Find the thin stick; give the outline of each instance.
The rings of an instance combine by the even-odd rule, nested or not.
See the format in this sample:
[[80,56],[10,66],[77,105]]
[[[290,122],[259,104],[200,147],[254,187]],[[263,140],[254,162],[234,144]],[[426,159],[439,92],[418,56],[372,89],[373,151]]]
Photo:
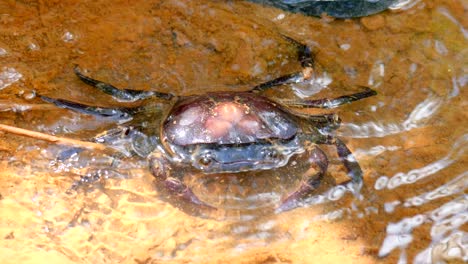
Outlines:
[[0,124],[0,131],[2,131],[14,134],[32,138],[46,141],[51,142],[57,144],[76,147],[80,147],[93,150],[113,150],[113,149],[101,144],[72,139],[68,138],[64,138],[33,131],[11,126]]

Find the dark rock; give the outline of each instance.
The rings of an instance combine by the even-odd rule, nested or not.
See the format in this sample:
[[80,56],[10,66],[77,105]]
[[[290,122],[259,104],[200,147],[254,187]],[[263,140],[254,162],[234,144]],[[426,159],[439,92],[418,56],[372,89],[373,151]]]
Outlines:
[[368,16],[385,10],[398,0],[339,0],[335,1],[313,0],[249,0],[249,1],[262,4],[269,5],[291,12],[300,13],[311,16],[320,16],[325,13],[329,16],[337,18],[348,18]]

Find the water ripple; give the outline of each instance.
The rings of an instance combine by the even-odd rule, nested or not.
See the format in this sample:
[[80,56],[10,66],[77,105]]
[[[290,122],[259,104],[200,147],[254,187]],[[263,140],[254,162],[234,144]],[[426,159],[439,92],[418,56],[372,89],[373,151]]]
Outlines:
[[468,171],[459,175],[447,183],[439,187],[432,191],[424,193],[423,194],[406,199],[403,205],[406,207],[419,206],[434,200],[444,197],[450,196],[461,192],[465,190],[468,186]]
[[343,123],[340,130],[337,133],[338,136],[358,138],[383,137],[408,131],[417,128],[425,126],[430,119],[435,115],[444,102],[444,99],[435,95],[431,94],[427,99],[417,105],[409,115],[407,119],[400,123],[394,123],[368,122],[363,124]]
[[433,242],[430,247],[428,247],[418,254],[414,259],[414,263],[445,263],[445,260],[456,259],[462,259],[465,263],[468,262],[467,246],[467,242],[468,234],[462,231],[458,231],[453,233],[437,242]]
[[460,22],[454,17],[453,16],[447,8],[443,7],[439,7],[438,9],[437,7],[437,11],[445,16],[452,22],[458,26],[465,39],[468,39],[468,32]]
[[389,178],[386,176],[382,176],[378,178],[374,186],[376,190],[381,190],[385,188],[390,189],[394,189],[400,186],[414,183],[429,176],[434,174],[439,171],[447,167],[452,164],[459,159],[459,158],[465,151],[467,147],[468,139],[468,134],[465,134],[455,142],[449,153],[445,157],[426,166],[421,168],[412,170],[407,173],[396,173],[393,177]]
[[445,260],[453,258],[460,258],[464,260],[468,260],[468,237],[466,232],[457,230],[468,221],[468,195],[462,195],[456,199],[447,203],[436,209],[428,212],[411,217],[404,218],[400,221],[395,223],[390,223],[387,227],[387,235],[383,242],[378,255],[382,257],[386,256],[399,247],[401,251],[399,263],[403,264],[407,262],[405,250],[413,239],[412,233],[414,229],[426,223],[432,223],[431,231],[432,243],[415,257],[414,263],[445,263]]

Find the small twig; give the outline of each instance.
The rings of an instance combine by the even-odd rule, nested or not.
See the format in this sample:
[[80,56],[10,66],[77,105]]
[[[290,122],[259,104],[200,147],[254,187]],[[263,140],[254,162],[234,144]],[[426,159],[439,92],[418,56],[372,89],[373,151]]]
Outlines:
[[101,144],[90,142],[66,138],[59,137],[47,134],[29,130],[11,126],[0,124],[0,131],[2,131],[14,134],[32,138],[46,141],[51,142],[57,144],[76,147],[80,147],[93,150],[111,150],[116,151],[113,149]]

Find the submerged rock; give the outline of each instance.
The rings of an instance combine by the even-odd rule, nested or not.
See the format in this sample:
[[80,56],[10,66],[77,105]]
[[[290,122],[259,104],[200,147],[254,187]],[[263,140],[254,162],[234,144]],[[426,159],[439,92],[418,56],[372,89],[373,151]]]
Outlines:
[[249,1],[266,5],[270,5],[292,12],[302,13],[311,16],[320,16],[325,13],[329,16],[337,18],[348,18],[368,16],[385,10],[391,5],[399,0],[335,0],[337,1],[323,0],[249,0]]

